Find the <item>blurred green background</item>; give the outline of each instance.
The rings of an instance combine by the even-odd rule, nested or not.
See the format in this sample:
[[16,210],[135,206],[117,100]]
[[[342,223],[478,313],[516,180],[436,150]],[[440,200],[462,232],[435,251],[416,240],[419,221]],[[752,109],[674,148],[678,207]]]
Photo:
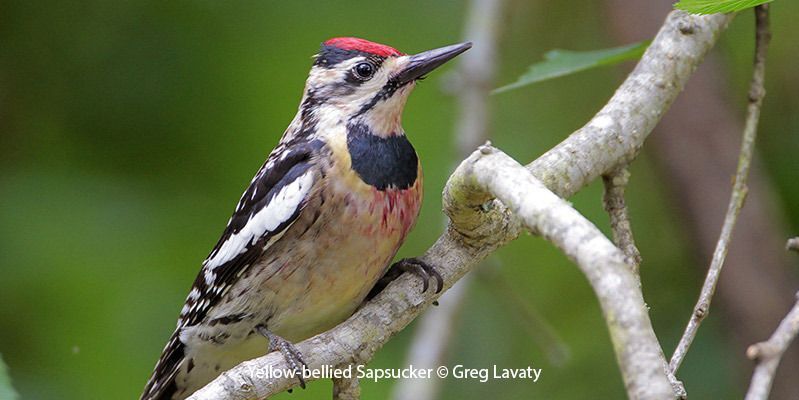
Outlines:
[[[233,1],[35,2],[3,1],[0,29],[0,353],[8,366],[14,386],[23,399],[122,399],[137,398],[170,332],[200,263],[214,244],[242,191],[294,115],[311,59],[321,41],[334,36],[357,35],[413,52],[461,41],[466,1],[322,2]],[[570,262],[540,238],[522,237],[489,260],[523,298],[540,312],[572,354],[560,367],[549,361],[541,347],[525,333],[517,314],[490,285],[476,279],[462,314],[462,324],[450,354],[450,365],[544,368],[540,381],[444,381],[442,399],[520,398],[623,398],[624,389],[598,305],[584,278]],[[666,188],[648,147],[633,166],[629,198],[634,227],[644,259],[643,285],[655,327],[669,354],[682,332],[701,283],[704,260],[693,255],[692,240],[676,217],[680,206]],[[493,97],[493,143],[521,161],[531,161],[584,123],[607,100],[624,76],[625,67],[588,72]],[[777,1],[773,7],[774,43],[771,53],[760,153],[776,195],[788,218],[774,224],[799,233],[799,105],[795,39],[799,33],[797,2]],[[610,35],[602,1],[535,2],[507,1],[503,18],[497,86],[512,81],[550,48],[585,50],[622,45]],[[399,256],[420,255],[441,231],[440,192],[455,158],[453,131],[457,100],[441,91],[450,65],[424,81],[410,98],[403,123],[425,166],[425,201],[420,221]],[[729,334],[734,328],[716,313],[707,320],[680,374],[693,398],[729,398],[740,395],[747,381],[730,360],[744,349],[732,346]],[[735,111],[743,111],[750,66],[753,22],[750,13],[737,18],[715,52],[723,62]],[[570,200],[607,232],[607,218],[601,208],[601,186],[595,182]],[[402,366],[412,326],[381,350],[371,367]],[[282,399],[328,398],[330,382],[317,382]],[[363,382],[364,398],[384,398],[391,392],[392,382]]]

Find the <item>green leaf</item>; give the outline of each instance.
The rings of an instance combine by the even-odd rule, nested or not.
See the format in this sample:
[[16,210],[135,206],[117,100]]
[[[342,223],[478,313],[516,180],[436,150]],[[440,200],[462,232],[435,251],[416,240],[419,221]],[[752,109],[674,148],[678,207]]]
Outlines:
[[10,378],[8,375],[7,369],[1,357],[0,358],[0,399],[7,400],[16,400],[18,397],[16,393],[11,385]]
[[680,0],[673,7],[692,13],[699,14],[726,13],[739,11],[754,7],[758,5],[774,1],[772,0]]
[[535,83],[567,75],[597,67],[613,65],[625,61],[639,58],[649,45],[650,41],[645,41],[630,45],[614,48],[590,51],[575,51],[556,49],[545,54],[545,60],[532,65],[526,73],[520,76],[516,82],[496,89],[491,93],[495,94],[511,90]]

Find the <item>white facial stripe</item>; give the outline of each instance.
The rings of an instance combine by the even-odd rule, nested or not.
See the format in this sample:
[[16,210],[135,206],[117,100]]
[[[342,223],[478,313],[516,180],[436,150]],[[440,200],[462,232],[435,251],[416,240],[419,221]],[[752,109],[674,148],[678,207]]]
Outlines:
[[229,261],[236,256],[246,251],[248,246],[254,244],[264,235],[268,232],[272,232],[291,217],[305,198],[313,185],[313,171],[309,170],[292,182],[282,188],[269,202],[266,206],[252,216],[239,232],[230,236],[215,254],[205,262],[205,267],[211,270]]
[[323,87],[326,85],[338,82],[343,81],[345,76],[353,66],[367,59],[365,58],[367,57],[359,56],[341,62],[333,67],[327,68],[329,67],[316,66],[312,67],[308,80],[309,83],[313,82],[316,87]]
[[404,134],[401,125],[401,118],[404,107],[410,93],[416,83],[411,82],[399,89],[389,98],[377,103],[371,110],[363,115],[363,120],[371,129],[373,134],[382,137],[398,134]]

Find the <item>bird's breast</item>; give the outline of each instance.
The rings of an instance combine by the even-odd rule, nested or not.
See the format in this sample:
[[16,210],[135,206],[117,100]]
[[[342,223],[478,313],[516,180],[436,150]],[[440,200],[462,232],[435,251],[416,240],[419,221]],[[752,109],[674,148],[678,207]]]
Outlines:
[[267,328],[289,340],[300,340],[333,327],[351,314],[383,274],[415,223],[422,203],[422,172],[414,150],[404,137],[385,138],[361,136],[361,131],[349,136],[342,125],[323,131],[326,144],[314,161],[320,177],[318,184],[300,216],[284,236],[269,249],[269,254],[257,263],[248,277],[251,283],[241,286],[241,290],[263,297],[251,288],[260,287],[260,292],[271,294],[262,302]]
[[266,325],[288,340],[300,340],[331,328],[352,314],[378,279],[382,276],[415,222],[421,203],[421,175],[410,188],[379,190],[373,187],[352,189],[350,180],[330,177],[318,201],[324,201],[323,210],[310,229],[301,234],[302,238],[290,244],[292,257],[280,261],[277,275],[266,283],[276,294],[272,305],[276,310]]
[[402,189],[390,188],[383,190],[372,187],[362,191],[358,190],[344,194],[344,218],[356,222],[349,227],[359,232],[361,237],[383,240],[390,246],[394,247],[394,252],[414,225],[420,209],[422,198],[422,182],[421,171],[418,171],[418,177],[410,187]]

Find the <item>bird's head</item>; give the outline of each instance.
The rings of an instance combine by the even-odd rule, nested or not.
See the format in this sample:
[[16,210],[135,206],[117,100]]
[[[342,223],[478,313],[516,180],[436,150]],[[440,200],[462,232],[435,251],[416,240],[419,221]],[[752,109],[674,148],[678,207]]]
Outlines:
[[427,51],[413,55],[404,54],[392,47],[353,37],[340,37],[325,41],[315,59],[307,81],[301,110],[306,118],[321,119],[332,118],[334,123],[355,123],[368,125],[374,134],[381,136],[401,135],[400,118],[406,100],[416,82],[428,73],[471,47],[471,43],[462,43]]

